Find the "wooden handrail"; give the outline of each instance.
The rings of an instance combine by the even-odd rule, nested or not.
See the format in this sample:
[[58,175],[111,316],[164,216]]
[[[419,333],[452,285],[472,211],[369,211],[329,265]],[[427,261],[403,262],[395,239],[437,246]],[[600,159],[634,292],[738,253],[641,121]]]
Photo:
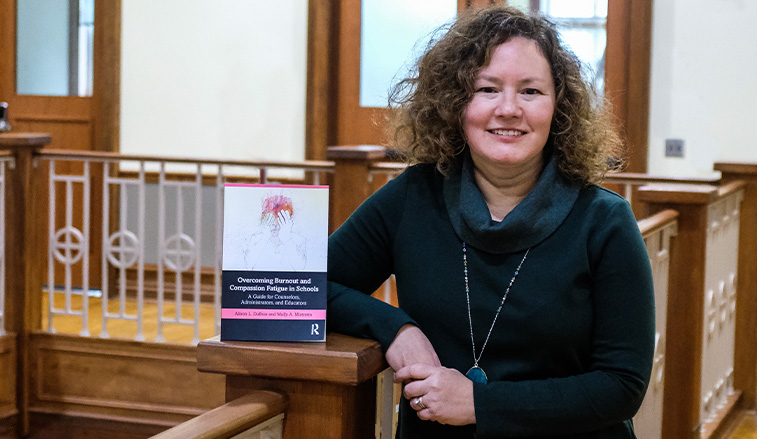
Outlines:
[[721,177],[683,177],[657,176],[639,173],[620,173],[610,173],[606,175],[605,183],[622,184],[633,184],[668,183],[691,184],[718,184]]
[[254,342],[221,341],[219,335],[198,344],[198,370],[203,372],[220,373],[228,375],[253,376],[270,378],[295,379],[335,383],[342,385],[357,385],[374,377],[388,366],[378,343],[372,340],[356,338],[336,333],[328,333],[326,343]]
[[226,439],[251,429],[285,412],[289,402],[287,396],[278,392],[266,390],[258,390],[241,397],[154,436],[153,439]]
[[640,232],[644,236],[649,235],[666,226],[677,219],[679,215],[677,211],[669,209],[667,209],[637,222]]
[[334,165],[334,161],[327,161],[309,160],[297,162],[291,161],[254,161],[232,160],[221,160],[197,158],[185,158],[160,156],[134,155],[115,153],[101,152],[79,151],[46,149],[35,156],[39,158],[57,158],[65,160],[91,160],[116,161],[145,161],[175,163],[188,163],[192,164],[199,163],[210,165],[218,165],[241,166],[264,167],[289,168],[304,169],[314,171],[329,171],[333,169]]

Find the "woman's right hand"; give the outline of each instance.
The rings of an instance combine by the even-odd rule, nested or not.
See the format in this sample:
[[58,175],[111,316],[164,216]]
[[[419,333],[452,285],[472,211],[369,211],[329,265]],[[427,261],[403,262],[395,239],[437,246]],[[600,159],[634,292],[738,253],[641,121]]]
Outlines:
[[405,324],[398,332],[393,341],[387,349],[385,357],[390,366],[396,371],[413,364],[424,364],[438,367],[442,365],[431,343],[425,335],[417,326],[410,324]]

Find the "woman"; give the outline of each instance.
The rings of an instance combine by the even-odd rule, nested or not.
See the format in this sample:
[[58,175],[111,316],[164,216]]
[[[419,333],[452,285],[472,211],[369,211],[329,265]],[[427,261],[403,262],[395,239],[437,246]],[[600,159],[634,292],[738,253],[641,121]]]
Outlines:
[[[581,74],[579,61],[561,45],[551,22],[499,5],[465,14],[419,59],[417,75],[402,82],[394,94],[401,97],[395,121],[395,140],[414,164],[367,200],[329,240],[329,330],[378,340],[404,388],[398,430],[399,438],[635,438],[631,421],[643,399],[651,372],[654,330],[654,298],[649,260],[630,207],[620,196],[595,185],[617,160],[618,141],[605,110],[599,108]],[[368,296],[392,273],[396,276],[399,309]]]

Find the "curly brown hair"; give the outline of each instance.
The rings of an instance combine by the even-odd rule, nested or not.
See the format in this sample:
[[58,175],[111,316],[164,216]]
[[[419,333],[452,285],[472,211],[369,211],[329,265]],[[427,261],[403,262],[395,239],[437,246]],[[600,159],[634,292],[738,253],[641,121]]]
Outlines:
[[410,163],[433,163],[445,174],[467,148],[463,125],[463,114],[475,91],[474,85],[477,75],[488,63],[495,48],[513,37],[519,36],[535,41],[550,65],[556,93],[556,103],[549,139],[544,149],[545,157],[553,156],[562,175],[569,179],[587,184],[600,182],[609,170],[618,168],[623,164],[621,142],[613,123],[607,101],[598,97],[593,87],[582,75],[581,61],[561,44],[554,24],[543,16],[529,15],[501,4],[464,12],[439,39],[432,39],[425,54],[418,60],[415,73],[396,84],[390,94],[390,103],[394,108],[389,117],[391,146],[402,152]]

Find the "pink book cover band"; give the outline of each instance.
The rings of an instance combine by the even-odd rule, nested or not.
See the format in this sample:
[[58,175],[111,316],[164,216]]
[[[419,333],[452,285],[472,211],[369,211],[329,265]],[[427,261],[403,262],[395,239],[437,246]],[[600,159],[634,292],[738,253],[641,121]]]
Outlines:
[[326,316],[325,310],[292,310],[246,309],[222,309],[222,319],[246,319],[269,320],[325,320]]

